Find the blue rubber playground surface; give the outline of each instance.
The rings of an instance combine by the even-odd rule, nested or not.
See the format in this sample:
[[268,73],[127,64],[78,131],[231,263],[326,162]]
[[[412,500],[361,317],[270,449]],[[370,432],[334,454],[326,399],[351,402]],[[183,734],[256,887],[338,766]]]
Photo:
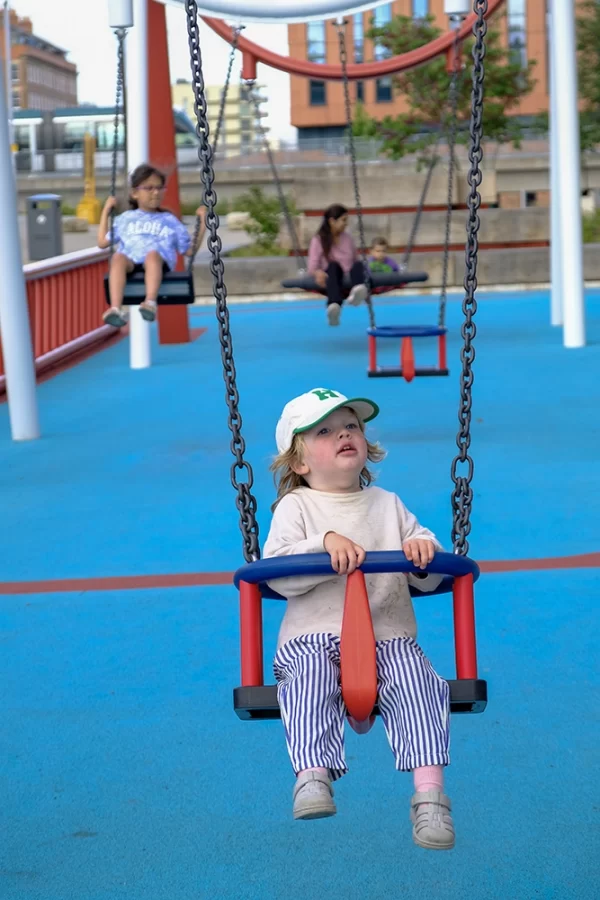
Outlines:
[[[155,347],[153,368],[131,372],[124,340],[38,386],[43,438],[23,445],[10,442],[7,404],[0,406],[0,461],[3,499],[0,586],[0,899],[15,900],[307,900],[342,896],[347,900],[409,897],[413,900],[593,900],[600,882],[600,671],[598,602],[600,577],[600,293],[587,293],[588,347],[565,351],[560,330],[549,327],[547,293],[480,293],[478,297],[472,451],[476,462],[470,555],[488,566],[476,586],[479,667],[488,682],[489,703],[484,715],[454,717],[447,789],[453,801],[457,843],[452,853],[432,853],[413,846],[409,818],[411,776],[396,773],[380,721],[368,736],[347,735],[349,775],[336,784],[337,818],[296,824],[290,815],[293,780],[280,723],[241,722],[232,710],[232,688],[240,682],[237,593],[229,583],[173,587],[181,573],[230,573],[242,563],[216,323],[213,308],[193,308],[190,320],[206,332],[189,346]],[[262,540],[266,537],[273,491],[269,469],[277,417],[287,399],[319,385],[374,398],[382,409],[369,432],[389,450],[378,477],[450,546],[450,468],[456,447],[461,296],[448,300],[450,378],[366,379],[366,310],[346,309],[340,329],[327,329],[319,301],[232,306],[231,318],[247,456],[253,466]],[[451,601],[443,596],[418,601],[419,640],[441,675],[454,676]],[[405,295],[378,301],[378,325],[437,322],[435,299]],[[266,676],[281,615],[280,603],[265,601]],[[435,338],[416,343],[417,362],[434,362]],[[391,340],[380,361],[394,363],[397,346]],[[165,576],[162,587],[147,587],[154,576]]]

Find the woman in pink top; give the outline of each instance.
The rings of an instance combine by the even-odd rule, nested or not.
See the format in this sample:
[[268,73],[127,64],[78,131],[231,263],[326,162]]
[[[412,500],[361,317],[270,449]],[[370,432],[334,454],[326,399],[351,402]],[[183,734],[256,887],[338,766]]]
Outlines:
[[[311,239],[308,256],[308,271],[314,276],[321,293],[327,296],[327,317],[330,325],[335,326],[339,324],[342,305],[346,296],[351,305],[359,305],[367,298],[367,288],[364,283],[365,275],[363,263],[358,259],[357,249],[351,236],[346,230],[348,223],[348,210],[340,204],[334,204],[325,210],[322,223],[316,235]],[[345,274],[350,276],[351,289],[349,294],[343,283]]]

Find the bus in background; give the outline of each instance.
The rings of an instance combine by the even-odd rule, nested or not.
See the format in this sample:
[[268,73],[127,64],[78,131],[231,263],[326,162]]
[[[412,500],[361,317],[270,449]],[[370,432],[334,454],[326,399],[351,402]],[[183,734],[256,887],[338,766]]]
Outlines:
[[[59,108],[49,112],[26,109],[16,110],[13,114],[15,142],[17,146],[16,163],[18,172],[51,173],[80,176],[84,165],[83,153],[84,137],[87,132],[96,139],[96,171],[107,171],[111,169],[115,113],[114,108],[88,106],[65,109]],[[179,166],[198,166],[197,147],[198,143],[194,125],[186,114],[179,109],[173,109],[177,160]],[[125,154],[123,121],[120,116],[118,131],[118,152],[117,163],[118,171],[123,171],[125,164]]]

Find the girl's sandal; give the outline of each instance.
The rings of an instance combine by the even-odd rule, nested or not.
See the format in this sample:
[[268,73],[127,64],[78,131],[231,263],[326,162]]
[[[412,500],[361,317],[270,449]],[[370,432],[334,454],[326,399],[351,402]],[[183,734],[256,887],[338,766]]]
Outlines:
[[155,300],[145,300],[140,306],[140,313],[145,320],[151,322],[155,321],[156,317],[157,304]]
[[117,328],[123,327],[127,321],[120,309],[112,307],[103,314],[103,319],[104,323]]

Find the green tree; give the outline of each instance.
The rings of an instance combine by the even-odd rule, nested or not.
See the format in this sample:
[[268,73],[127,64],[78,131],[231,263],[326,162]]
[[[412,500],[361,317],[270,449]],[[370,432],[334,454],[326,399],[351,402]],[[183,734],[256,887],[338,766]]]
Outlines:
[[[237,211],[249,213],[250,221],[244,226],[245,232],[254,238],[254,250],[261,255],[267,255],[278,252],[278,240],[283,212],[278,198],[267,196],[260,187],[251,186],[248,191],[236,198],[232,205]],[[286,203],[292,217],[298,214],[292,198],[286,196]]]
[[[369,117],[363,109],[353,122],[353,134],[363,137],[378,136],[382,142],[382,149],[390,158],[398,159],[409,153],[420,153],[422,158],[430,158],[440,137],[447,139],[450,127],[450,94],[451,76],[447,70],[445,57],[439,57],[426,64],[393,77],[395,89],[406,97],[409,108],[407,113],[396,116],[389,115],[378,121]],[[502,45],[500,31],[490,23],[486,40],[485,75],[485,110],[484,131],[486,139],[500,144],[511,143],[516,147],[520,146],[524,129],[511,115],[523,97],[534,88],[533,70],[536,62],[530,60],[526,66]],[[435,24],[432,16],[417,20],[404,16],[396,16],[386,26],[370,28],[369,37],[390,55],[407,53],[436,39],[442,32]],[[468,132],[464,126],[471,117],[471,68],[468,64],[458,77],[457,90],[458,141],[466,141]],[[470,62],[473,42],[471,38],[463,43],[463,55]],[[437,133],[431,131],[431,125],[440,126]]]

